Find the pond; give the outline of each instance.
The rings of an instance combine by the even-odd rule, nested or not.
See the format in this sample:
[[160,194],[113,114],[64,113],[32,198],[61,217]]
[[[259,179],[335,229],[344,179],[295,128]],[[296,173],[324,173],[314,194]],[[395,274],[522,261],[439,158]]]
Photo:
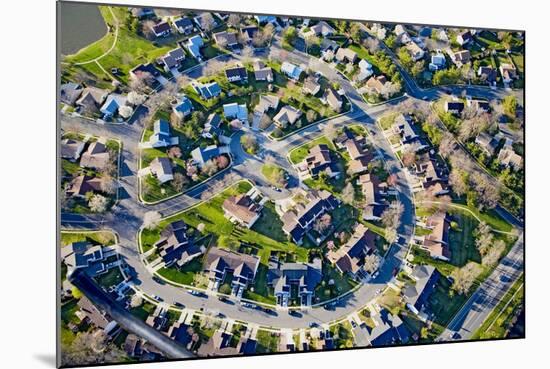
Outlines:
[[100,39],[106,34],[107,30],[105,23],[97,5],[93,4],[60,2],[60,17],[59,19],[60,25],[61,55],[70,55],[75,53],[84,47]]

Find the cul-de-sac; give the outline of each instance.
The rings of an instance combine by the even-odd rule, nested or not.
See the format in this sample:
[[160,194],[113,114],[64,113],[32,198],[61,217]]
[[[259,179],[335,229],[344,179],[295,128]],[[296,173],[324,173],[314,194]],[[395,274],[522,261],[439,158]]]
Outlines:
[[59,82],[59,154],[61,343],[63,365],[310,351],[524,336],[523,262],[524,174],[524,32],[243,14],[64,3],[61,8],[61,78]]

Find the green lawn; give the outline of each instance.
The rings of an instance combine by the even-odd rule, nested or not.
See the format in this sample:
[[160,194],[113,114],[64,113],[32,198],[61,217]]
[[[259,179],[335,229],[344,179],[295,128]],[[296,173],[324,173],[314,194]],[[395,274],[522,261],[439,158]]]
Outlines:
[[315,139],[304,145],[298,147],[290,151],[289,156],[291,164],[296,164],[304,160],[307,155],[308,155],[309,149],[316,145],[322,144],[326,144],[332,150],[336,150],[336,149],[332,142],[325,136],[322,136],[316,139]]
[[258,268],[254,283],[251,287],[244,292],[244,297],[253,300],[260,302],[271,304],[275,304],[276,300],[267,284],[267,277],[268,269],[267,265],[261,263]]
[[262,167],[261,172],[262,170],[262,175],[266,178],[268,182],[274,185],[279,185],[276,180],[282,175],[283,177],[286,173],[283,168],[277,165],[273,164],[264,164]]
[[458,225],[457,231],[453,230],[450,230],[449,235],[449,239],[451,254],[451,264],[459,267],[464,266],[467,262],[472,261],[479,263],[481,262],[481,257],[475,245],[475,240],[473,235],[479,223],[475,218],[459,211],[455,212],[451,212],[453,219]]
[[110,231],[83,232],[74,232],[62,230],[61,235],[61,245],[63,246],[68,245],[75,242],[87,241],[96,244],[100,244],[106,246],[115,244],[116,240],[115,234]]
[[278,346],[279,338],[278,334],[273,333],[265,330],[259,329],[256,336],[257,344],[257,348],[256,353],[265,353],[274,352],[278,351]]
[[99,285],[106,288],[117,285],[124,280],[124,278],[120,270],[121,269],[117,267],[113,267],[115,268],[112,268],[107,272],[96,277],[96,279]]
[[467,296],[456,294],[450,295],[451,287],[451,283],[446,278],[442,277],[439,280],[435,289],[429,299],[430,309],[435,315],[434,321],[438,324],[446,327],[452,318],[467,300]]
[[275,205],[271,202],[267,202],[262,210],[261,216],[259,218],[255,223],[251,229],[256,232],[260,234],[264,235],[272,239],[280,242],[284,242],[288,240],[288,238],[282,230],[283,224],[275,210]]
[[196,274],[202,271],[202,258],[196,258],[191,261],[180,268],[176,266],[169,267],[167,268],[165,267],[158,270],[157,273],[163,277],[178,284],[191,285],[193,284],[193,281]]

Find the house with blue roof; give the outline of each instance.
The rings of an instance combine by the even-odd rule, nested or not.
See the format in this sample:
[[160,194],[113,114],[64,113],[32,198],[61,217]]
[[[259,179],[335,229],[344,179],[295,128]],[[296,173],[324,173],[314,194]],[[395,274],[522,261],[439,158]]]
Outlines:
[[254,17],[258,23],[258,24],[263,25],[261,24],[271,23],[275,25],[277,25],[277,20],[276,16],[270,15],[256,15]]
[[193,106],[191,101],[187,96],[183,95],[180,102],[179,102],[172,107],[173,112],[181,119],[182,119],[190,114],[193,110]]
[[221,88],[217,82],[212,82],[204,84],[203,83],[193,82],[192,85],[194,89],[202,98],[207,99],[213,98],[219,96],[221,92]]
[[127,99],[125,96],[118,94],[110,94],[107,98],[102,106],[101,105],[100,111],[103,115],[103,119],[106,120],[113,118],[118,112],[119,108],[126,105]]
[[170,125],[168,121],[160,119],[154,122],[154,126],[153,133],[149,139],[148,146],[153,147],[151,148],[166,147],[179,144],[179,137],[172,137],[171,134]]
[[198,147],[191,151],[191,155],[194,161],[201,169],[203,165],[209,160],[213,159],[221,154],[220,148],[215,145],[211,145],[204,148],[202,147]]
[[369,340],[372,346],[384,346],[399,343],[407,343],[410,338],[410,332],[406,327],[400,317],[396,315],[392,315],[388,310],[382,309],[380,312],[372,317],[375,323],[375,328],[367,327],[369,334]]
[[191,55],[191,56],[200,61],[202,61],[202,55],[200,51],[200,48],[204,46],[204,44],[203,40],[199,35],[195,35],[195,36],[190,37],[185,45],[188,51]]
[[434,71],[439,70],[445,68],[446,63],[446,59],[444,55],[439,52],[431,56],[431,61],[429,64],[429,69],[430,71]]
[[287,62],[283,62],[281,66],[281,72],[288,76],[290,78],[294,80],[299,80],[301,75],[303,72],[303,70],[297,66],[291,63]]
[[229,103],[231,104],[224,104],[223,107],[225,117],[229,119],[234,118],[238,119],[242,122],[246,122],[248,118],[248,113],[247,108],[245,104]]

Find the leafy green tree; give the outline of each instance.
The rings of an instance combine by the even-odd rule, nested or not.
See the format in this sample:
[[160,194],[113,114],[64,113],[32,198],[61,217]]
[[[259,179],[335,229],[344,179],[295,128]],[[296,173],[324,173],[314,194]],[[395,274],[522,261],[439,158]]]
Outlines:
[[503,100],[503,110],[506,115],[511,119],[515,119],[518,105],[516,97],[513,95],[508,95],[510,96],[506,96]]

